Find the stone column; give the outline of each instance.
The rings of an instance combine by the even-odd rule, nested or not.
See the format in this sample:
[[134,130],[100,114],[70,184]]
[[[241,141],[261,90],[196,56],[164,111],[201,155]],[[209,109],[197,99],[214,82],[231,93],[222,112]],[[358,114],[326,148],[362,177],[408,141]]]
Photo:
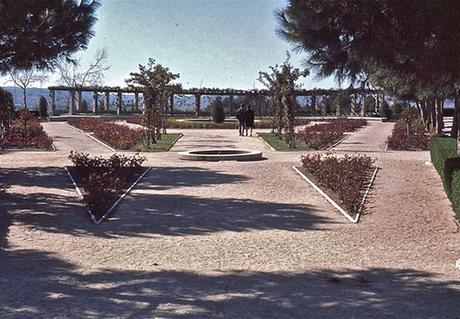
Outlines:
[[70,91],[70,101],[68,113],[69,114],[71,115],[74,114],[75,106],[75,91],[71,90],[73,91]]
[[50,90],[49,95],[49,103],[50,107],[49,114],[51,116],[53,116],[55,112],[55,92],[54,90]]
[[231,117],[234,113],[234,99],[233,95],[231,95],[229,96],[230,102],[230,115]]
[[341,116],[340,101],[338,101],[340,102],[336,104],[336,117],[340,117]]
[[83,91],[79,90],[77,92],[77,112],[81,112],[82,100],[82,92]]
[[93,113],[98,113],[98,95],[97,91],[93,91]]
[[110,92],[106,91],[105,93],[104,104],[104,111],[107,112],[109,111],[110,99]]
[[122,92],[120,91],[118,91],[118,95],[117,108],[117,115],[121,115],[122,109]]
[[316,111],[316,95],[312,95],[311,98],[311,107],[312,111]]
[[365,109],[366,105],[365,103],[366,95],[363,93],[361,96],[361,107],[360,116],[363,117],[365,116]]
[[377,113],[381,112],[380,111],[380,106],[381,108],[380,102],[381,104],[380,96],[381,95],[377,93],[376,96],[375,111]]
[[356,106],[356,94],[352,94],[351,97],[351,108],[350,112],[351,114],[355,114]]
[[139,109],[139,94],[140,93],[136,92],[134,94],[134,111],[136,111],[136,113]]
[[201,95],[197,94],[195,96],[195,116],[198,116],[200,111],[201,105]]

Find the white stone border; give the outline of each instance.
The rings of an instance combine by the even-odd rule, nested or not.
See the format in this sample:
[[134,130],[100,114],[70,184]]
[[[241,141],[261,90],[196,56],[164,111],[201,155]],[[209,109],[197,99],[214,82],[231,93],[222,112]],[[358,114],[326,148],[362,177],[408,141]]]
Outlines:
[[82,130],[67,123],[66,124],[66,125],[73,129],[77,130],[77,131],[86,135],[98,143],[102,145],[110,150],[115,153],[116,152],[118,152],[114,148],[104,142],[100,140],[94,136],[94,133],[90,132],[86,132]]
[[299,170],[297,167],[293,166],[293,169],[305,180],[317,191],[330,203],[343,215],[352,223],[358,223],[360,216],[362,212],[362,209],[367,198],[369,192],[374,182],[376,175],[378,171],[379,167],[376,167],[374,171],[370,182],[366,190],[359,208],[358,213],[354,219],[345,209],[344,209],[338,204],[329,196],[318,186]]
[[[166,151],[167,152],[168,152],[174,147],[178,140],[184,136],[184,134],[183,133],[179,133],[179,135],[173,142]],[[173,132],[172,134],[174,134]],[[166,133],[165,135],[167,135]]]
[[262,140],[264,144],[265,144],[269,147],[271,151],[276,152],[278,151],[273,147],[272,147],[270,143],[269,143],[261,136],[257,133],[255,133],[259,136],[257,137]]
[[[84,204],[86,209],[90,216],[90,218],[94,224],[98,225],[99,224],[108,217],[108,215],[117,207],[120,202],[137,184],[146,174],[150,171],[151,167],[148,167],[136,180],[118,199],[107,211],[98,221],[95,216],[89,208],[85,202]],[[64,166],[65,169],[69,178],[74,186],[79,197],[82,201],[84,199],[83,195],[75,180],[67,167],[68,166]]]

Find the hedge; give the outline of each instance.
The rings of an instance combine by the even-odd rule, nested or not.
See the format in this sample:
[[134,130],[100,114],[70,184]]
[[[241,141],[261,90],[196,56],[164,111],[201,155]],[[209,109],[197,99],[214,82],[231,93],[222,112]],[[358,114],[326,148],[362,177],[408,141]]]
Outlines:
[[454,212],[455,212],[457,219],[459,219],[460,221],[460,170],[455,170],[453,174],[451,186],[451,200]]
[[448,137],[434,136],[430,142],[430,150],[431,160],[435,168],[440,176],[447,195],[452,204],[453,209],[458,219],[460,219],[460,158],[457,153],[458,148],[456,139]]
[[450,195],[448,191],[450,188],[446,182],[445,169],[445,165],[447,158],[458,157],[457,152],[457,142],[455,138],[436,136],[432,136],[430,143],[430,150],[431,160],[434,166],[441,178],[445,189],[449,197]]

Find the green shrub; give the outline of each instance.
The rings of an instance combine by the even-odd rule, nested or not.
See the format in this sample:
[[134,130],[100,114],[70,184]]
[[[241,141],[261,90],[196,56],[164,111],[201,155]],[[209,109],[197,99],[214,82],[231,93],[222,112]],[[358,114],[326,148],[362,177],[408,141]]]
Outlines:
[[453,157],[457,157],[457,142],[454,138],[438,136],[431,137],[430,146],[430,150],[431,160],[435,168],[441,177],[444,183],[445,161],[449,158]]
[[451,198],[452,206],[458,220],[459,219],[460,221],[460,170],[455,170],[453,173],[451,187]]
[[452,183],[454,172],[460,169],[460,157],[451,157],[446,160],[444,166],[444,174],[445,182],[444,180],[446,192],[450,200],[451,199],[452,200],[451,196],[452,194]]
[[80,107],[80,112],[86,113],[89,110],[87,101],[83,99],[81,102]]
[[382,104],[382,106],[380,110],[381,116],[385,118],[388,121],[390,121],[392,117],[392,111],[388,103],[389,102],[383,101]]
[[457,153],[457,140],[449,137],[444,137],[436,136],[431,139],[431,145],[430,150],[432,163],[440,176],[447,195],[452,204],[453,209],[458,219],[460,219],[460,158]]
[[40,95],[39,104],[39,112],[41,117],[48,117],[48,103],[45,97],[41,96]]
[[212,118],[215,123],[223,123],[225,120],[225,116],[224,107],[222,101],[220,97],[218,97],[212,104]]

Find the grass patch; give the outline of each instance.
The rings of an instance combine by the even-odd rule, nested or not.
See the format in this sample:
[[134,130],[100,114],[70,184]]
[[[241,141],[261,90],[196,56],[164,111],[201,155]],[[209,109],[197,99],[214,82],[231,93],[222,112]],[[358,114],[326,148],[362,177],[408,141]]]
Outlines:
[[295,149],[290,149],[288,144],[287,144],[285,140],[281,139],[276,135],[272,133],[257,133],[262,139],[270,145],[277,151],[303,151],[308,150],[310,149],[307,144],[298,139],[295,139]]
[[179,138],[183,136],[183,134],[181,133],[169,133],[167,134],[162,134],[160,140],[157,140],[157,143],[153,143],[149,145],[147,145],[144,143],[140,143],[135,146],[135,150],[139,152],[164,152],[169,151]]

